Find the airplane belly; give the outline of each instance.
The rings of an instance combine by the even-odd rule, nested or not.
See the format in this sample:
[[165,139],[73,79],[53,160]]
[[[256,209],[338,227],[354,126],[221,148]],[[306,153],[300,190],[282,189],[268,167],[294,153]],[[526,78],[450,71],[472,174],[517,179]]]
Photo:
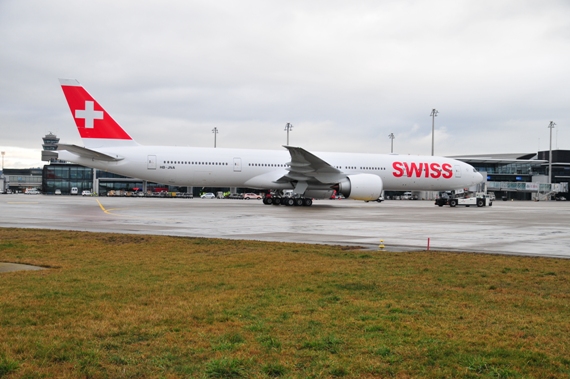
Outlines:
[[217,185],[215,176],[213,174],[211,170],[201,170],[195,172],[193,183],[195,183],[195,186],[212,186]]

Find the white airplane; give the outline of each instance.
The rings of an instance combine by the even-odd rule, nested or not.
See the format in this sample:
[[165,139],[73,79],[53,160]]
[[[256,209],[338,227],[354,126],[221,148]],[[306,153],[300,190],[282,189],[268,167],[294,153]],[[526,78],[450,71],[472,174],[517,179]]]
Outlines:
[[[347,198],[366,201],[377,200],[384,190],[397,191],[411,191],[415,190],[440,191],[470,187],[481,182],[484,178],[473,167],[466,163],[445,157],[327,152],[312,153],[300,147],[284,146],[285,150],[266,150],[155,146],[140,145],[122,128],[76,80],[60,79],[60,83],[80,135],[85,146],[58,144],[58,154],[60,159],[126,176],[169,185],[208,187],[239,187],[273,191],[273,195],[265,198],[263,203],[311,206],[313,199],[329,198],[336,190]],[[295,197],[280,197],[284,190],[293,190]]]

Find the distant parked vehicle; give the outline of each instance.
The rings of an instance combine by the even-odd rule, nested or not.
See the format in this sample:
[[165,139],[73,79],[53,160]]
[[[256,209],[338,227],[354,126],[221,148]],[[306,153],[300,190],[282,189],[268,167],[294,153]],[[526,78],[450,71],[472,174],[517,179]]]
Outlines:
[[217,196],[213,193],[206,193],[200,196],[203,199],[215,199],[216,197]]
[[36,189],[26,189],[25,194],[35,195],[40,194],[42,193]]
[[61,190],[60,189],[56,189],[54,193],[56,195],[61,195]]
[[228,199],[243,199],[243,195],[238,193],[232,193],[227,196]]
[[246,200],[252,199],[261,200],[262,198],[263,197],[257,194],[251,193],[246,193],[243,195],[243,199]]
[[78,195],[78,188],[76,187],[72,187],[70,191],[70,194],[73,195]]
[[91,191],[87,190],[83,190],[81,194],[83,196],[89,196],[93,195],[91,193]]

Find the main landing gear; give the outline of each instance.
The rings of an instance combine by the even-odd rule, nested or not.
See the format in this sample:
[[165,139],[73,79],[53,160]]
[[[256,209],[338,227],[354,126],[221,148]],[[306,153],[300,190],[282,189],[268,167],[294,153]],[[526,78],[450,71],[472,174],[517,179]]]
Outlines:
[[297,206],[311,206],[313,202],[311,198],[307,198],[285,197],[265,197],[262,202],[266,205],[276,205]]

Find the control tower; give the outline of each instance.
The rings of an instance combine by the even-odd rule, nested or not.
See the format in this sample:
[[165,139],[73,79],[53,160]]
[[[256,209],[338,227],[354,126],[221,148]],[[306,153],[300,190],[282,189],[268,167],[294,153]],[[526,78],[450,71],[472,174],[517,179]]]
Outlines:
[[59,141],[60,140],[56,135],[51,132],[43,137],[43,141],[42,148],[43,146],[41,161],[57,161],[58,157],[57,153],[55,151],[57,150]]

